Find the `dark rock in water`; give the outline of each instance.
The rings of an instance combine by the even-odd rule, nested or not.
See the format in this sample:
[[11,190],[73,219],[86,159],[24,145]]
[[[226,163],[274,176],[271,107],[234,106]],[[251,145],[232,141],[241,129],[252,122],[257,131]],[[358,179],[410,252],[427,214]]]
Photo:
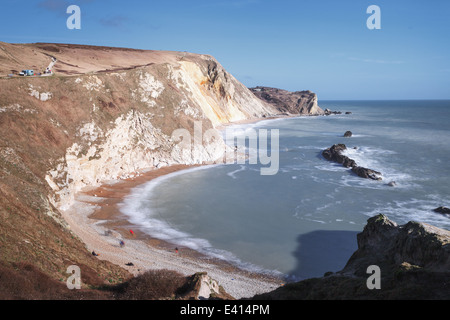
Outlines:
[[352,114],[352,112],[347,112],[344,114],[348,115]]
[[356,162],[352,159],[342,154],[347,148],[345,144],[337,144],[323,151],[322,154],[325,159],[339,163],[348,168],[352,168],[352,171],[360,177],[375,180],[382,180],[381,173],[377,171],[361,167],[358,166]]
[[388,183],[387,186],[393,187],[397,186],[397,183],[394,181],[392,181]]
[[344,151],[347,149],[346,145],[342,144],[337,144],[323,151],[322,154],[323,155],[325,159],[336,162],[342,164],[346,167],[350,168],[356,165],[356,162],[352,159],[351,159],[344,155],[342,155],[342,151]]
[[437,213],[444,214],[450,214],[450,209],[446,207],[440,207],[433,210],[433,211]]
[[327,160],[333,161],[341,163],[343,162],[339,162],[340,157],[342,157],[341,152],[346,150],[347,148],[345,144],[336,144],[331,147],[323,151],[322,154]]
[[356,166],[357,166],[356,161],[352,159],[345,156],[341,156],[345,159],[344,160],[342,163],[344,167],[348,168],[352,168]]
[[365,167],[354,166],[353,168],[352,166],[352,171],[359,176],[363,178],[375,180],[379,180],[378,181],[382,180],[381,173],[371,169],[363,168]]
[[326,109],[324,112],[324,113],[326,116],[333,115],[339,115],[343,113],[340,111],[333,111],[329,109]]
[[352,135],[353,135],[351,131],[346,131],[344,135],[344,137],[352,137]]

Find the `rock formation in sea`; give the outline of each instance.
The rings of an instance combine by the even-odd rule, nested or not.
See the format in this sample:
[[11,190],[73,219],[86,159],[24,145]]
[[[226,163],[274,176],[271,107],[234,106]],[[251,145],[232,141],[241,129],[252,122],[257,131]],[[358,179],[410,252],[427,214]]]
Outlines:
[[329,109],[325,109],[324,114],[325,116],[336,115],[340,115],[343,113],[340,111],[333,111]]
[[450,217],[450,208],[445,207],[441,206],[442,207],[439,207],[433,210],[434,212]]
[[322,154],[325,159],[342,164],[343,164],[344,167],[351,168],[355,166],[356,166],[356,162],[348,157],[341,153],[347,149],[346,145],[342,144],[337,144],[323,151]]
[[352,172],[353,172],[360,177],[368,179],[377,180],[382,180],[381,173],[377,171],[370,169],[358,166],[352,166]]
[[[344,268],[337,272],[328,272],[321,278],[310,279],[288,284],[273,291],[262,295],[254,296],[255,299],[281,300],[298,299],[416,299],[424,300],[429,299],[439,299],[448,300],[450,292],[450,231],[438,228],[425,223],[409,222],[403,225],[399,225],[381,214],[369,219],[363,231],[357,235],[358,248],[349,259]],[[379,270],[379,287],[372,286],[376,283],[375,275]]]
[[276,108],[279,113],[287,115],[323,115],[324,111],[318,106],[318,99],[316,94],[310,91],[300,91],[292,92],[276,88],[259,86],[250,89],[258,98]]
[[357,165],[356,161],[342,154],[347,149],[346,145],[342,144],[336,144],[322,152],[323,157],[328,160],[336,162],[341,164],[345,167],[349,168],[357,175],[363,178],[375,180],[382,180],[382,175],[380,172],[370,169],[362,167]]

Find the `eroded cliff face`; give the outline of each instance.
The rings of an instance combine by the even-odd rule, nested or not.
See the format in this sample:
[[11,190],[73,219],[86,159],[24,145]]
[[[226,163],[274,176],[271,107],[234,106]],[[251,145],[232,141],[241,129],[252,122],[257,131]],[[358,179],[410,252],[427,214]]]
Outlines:
[[92,274],[117,274],[117,278],[124,278],[126,272],[87,256],[82,243],[73,237],[59,211],[72,205],[76,193],[88,186],[97,186],[106,181],[131,177],[145,170],[175,164],[196,164],[222,162],[226,147],[217,126],[235,121],[275,116],[278,111],[257,98],[231,75],[211,56],[186,53],[149,51],[81,46],[44,44],[34,45],[15,45],[0,43],[0,73],[18,72],[21,68],[45,68],[51,57],[56,58],[55,75],[50,77],[13,77],[0,79],[0,216],[2,220],[0,235],[3,251],[1,261],[11,263],[29,261],[54,278],[61,278],[61,266],[67,264],[67,258],[77,265],[88,264],[93,269]]
[[257,97],[274,107],[278,112],[290,115],[306,115],[310,116],[319,115],[323,115],[326,113],[318,106],[318,98],[316,94],[310,91],[300,91],[292,92],[276,88],[258,86],[258,87],[250,89]]
[[[81,105],[77,106],[88,112],[89,116],[77,123],[74,132],[67,131],[72,143],[61,157],[53,160],[54,164],[44,177],[53,192],[52,202],[56,206],[64,209],[72,203],[75,194],[86,186],[95,186],[105,181],[133,176],[142,170],[176,164],[198,164],[222,161],[226,147],[215,126],[241,120],[261,118],[274,115],[277,111],[252,95],[250,91],[224,70],[222,66],[212,57],[203,55],[187,55],[181,54],[176,63],[162,63],[120,72],[114,72],[65,78],[57,92],[44,88],[38,85],[30,89],[30,95],[50,105],[58,103],[62,98],[58,91],[63,88],[70,88],[71,94],[79,96],[70,98],[72,104],[77,104],[76,98],[83,97]],[[199,129],[202,134],[207,131],[213,138],[207,139],[198,134]],[[51,123],[61,123],[65,120],[52,117]],[[64,132],[64,125],[60,124],[55,126]],[[188,138],[192,144],[186,144]]]

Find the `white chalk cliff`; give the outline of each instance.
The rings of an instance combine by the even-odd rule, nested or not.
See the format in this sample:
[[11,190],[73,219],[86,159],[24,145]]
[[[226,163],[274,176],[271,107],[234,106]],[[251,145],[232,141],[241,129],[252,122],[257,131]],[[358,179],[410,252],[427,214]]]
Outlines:
[[33,135],[33,140],[19,142],[13,149],[23,149],[35,154],[35,159],[28,164],[33,171],[37,173],[48,187],[49,200],[56,208],[65,208],[71,204],[76,193],[87,186],[97,186],[106,181],[130,177],[144,170],[175,164],[203,164],[223,161],[225,146],[222,136],[217,129],[221,125],[238,121],[271,117],[281,113],[274,106],[259,98],[229,73],[212,56],[179,52],[153,51],[74,45],[41,44],[27,45],[15,45],[0,43],[0,56],[5,62],[0,63],[0,73],[8,74],[26,64],[45,67],[50,60],[56,60],[53,77],[15,78],[4,81],[0,93],[7,97],[0,107],[1,115],[15,121],[17,114],[21,115],[23,123],[15,128],[16,136],[7,137],[12,131],[5,130],[5,140],[14,141],[17,135]]
[[[80,122],[76,129],[74,141],[64,154],[47,173],[45,179],[54,192],[55,196],[52,201],[56,207],[65,208],[71,204],[76,193],[86,186],[96,186],[105,181],[130,177],[145,169],[176,164],[200,164],[223,160],[225,144],[215,127],[232,122],[275,115],[277,111],[259,99],[250,91],[223,68],[214,58],[204,55],[192,55],[180,54],[177,62],[164,63],[118,72],[80,75],[66,80],[65,84],[80,94],[89,98],[91,116],[88,121]],[[115,112],[116,107],[121,109],[107,124],[98,114]],[[115,101],[113,86],[121,88],[124,93],[121,100]],[[195,133],[194,129],[201,132],[201,136]],[[57,96],[50,91],[49,96]],[[192,139],[192,144],[185,144]],[[204,133],[210,134],[208,139]]]

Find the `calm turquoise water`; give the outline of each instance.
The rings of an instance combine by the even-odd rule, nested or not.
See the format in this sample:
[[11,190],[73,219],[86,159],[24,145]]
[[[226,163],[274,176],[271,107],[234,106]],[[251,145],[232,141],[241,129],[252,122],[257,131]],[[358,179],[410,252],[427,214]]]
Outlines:
[[[260,176],[260,165],[243,164],[218,165],[180,172],[155,180],[135,190],[125,201],[121,210],[144,231],[155,237],[198,250],[211,256],[225,259],[256,272],[271,272],[285,275],[295,280],[319,276],[328,271],[340,271],[357,247],[356,234],[362,231],[369,217],[382,213],[401,225],[412,220],[429,223],[450,230],[450,218],[434,213],[432,209],[442,205],[450,206],[450,127],[450,101],[324,101],[319,104],[324,109],[349,111],[353,114],[324,117],[306,117],[260,122],[244,128],[261,129],[278,129],[280,133],[280,162],[278,175]],[[382,172],[384,181],[378,182],[359,178],[341,165],[329,162],[322,158],[321,151],[337,143],[345,143],[349,148],[349,155],[360,165]],[[346,130],[353,131],[353,138],[342,138]],[[386,185],[389,181],[396,181],[397,187],[393,188]]]

